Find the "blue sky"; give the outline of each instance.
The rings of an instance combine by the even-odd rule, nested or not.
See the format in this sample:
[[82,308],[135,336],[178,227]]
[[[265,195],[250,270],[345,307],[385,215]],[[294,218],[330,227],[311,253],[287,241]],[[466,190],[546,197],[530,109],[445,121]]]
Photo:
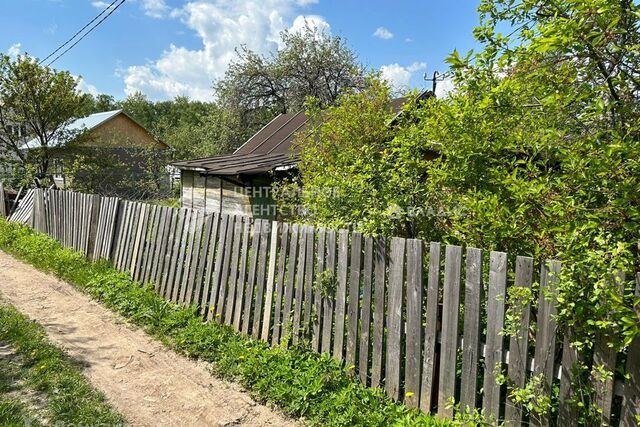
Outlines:
[[[278,48],[280,30],[290,28],[300,28],[304,16],[308,22],[344,37],[363,63],[370,68],[380,69],[397,88],[430,86],[423,79],[423,73],[446,70],[444,59],[455,48],[463,52],[476,47],[471,31],[478,21],[476,0],[394,0],[358,1],[350,0],[127,0],[112,16],[79,44],[55,63],[55,68],[64,69],[83,78],[82,86],[86,91],[108,93],[120,98],[139,90],[156,100],[186,95],[199,99],[211,99],[211,81],[222,76],[228,64],[234,58],[234,48],[241,44],[265,54]],[[104,8],[111,0],[21,0],[3,2],[3,12],[0,16],[0,50],[12,54],[22,51],[41,58],[46,56]]]

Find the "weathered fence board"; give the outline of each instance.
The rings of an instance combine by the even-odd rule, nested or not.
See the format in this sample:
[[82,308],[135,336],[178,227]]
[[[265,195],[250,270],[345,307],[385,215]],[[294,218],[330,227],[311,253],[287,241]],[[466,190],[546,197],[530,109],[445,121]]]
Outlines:
[[301,227],[299,238],[299,249],[297,262],[296,275],[295,300],[292,333],[292,340],[294,344],[297,344],[300,332],[303,303],[304,287],[304,280],[306,257],[305,251],[306,249],[307,229],[306,225]]
[[394,399],[398,400],[400,396],[400,367],[402,335],[403,290],[403,279],[406,242],[404,238],[393,238],[391,241],[389,269],[388,306],[387,311],[387,341],[386,345],[385,386],[388,395]]
[[480,357],[480,328],[482,301],[482,251],[475,248],[467,248],[466,257],[466,275],[464,300],[463,341],[463,353],[460,398],[461,409],[476,407],[479,355]]
[[269,342],[269,334],[271,330],[271,321],[274,310],[273,307],[273,298],[275,290],[274,288],[276,276],[276,266],[278,255],[278,245],[279,241],[278,237],[280,232],[281,225],[277,221],[271,222],[271,232],[267,278],[265,296],[266,294],[264,313],[262,323],[261,339],[266,342]]
[[[553,378],[553,372],[555,355],[557,324],[555,318],[557,312],[555,299],[556,289],[556,284],[559,279],[560,263],[553,261],[549,261],[541,266],[540,281],[540,288],[538,302],[536,343],[534,359],[534,374],[544,376],[544,382],[545,388],[542,392],[546,395],[550,395]],[[531,425],[547,426],[551,423],[548,414],[543,414],[539,416],[532,416]]]
[[435,357],[437,334],[438,320],[440,270],[440,243],[434,242],[430,242],[428,275],[425,329],[423,356],[423,361],[422,380],[420,398],[420,409],[427,413],[431,411],[432,402],[437,395],[435,387],[436,363],[436,355]]
[[235,301],[238,283],[238,264],[240,253],[240,247],[242,236],[242,230],[243,224],[242,217],[236,217],[233,233],[233,240],[230,270],[229,283],[229,290],[227,298],[226,309],[224,323],[231,324],[233,317],[233,310],[235,306]]
[[347,313],[348,321],[347,346],[346,351],[346,359],[347,366],[356,366],[358,325],[359,304],[360,296],[360,280],[362,252],[361,241],[362,243],[362,235],[357,232],[353,232],[351,236],[351,256],[349,270],[349,280]]
[[256,285],[255,306],[253,316],[252,334],[254,338],[258,338],[261,331],[261,320],[263,315],[264,293],[265,285],[269,237],[271,232],[270,227],[270,223],[266,220],[262,220],[262,226],[260,232],[260,240],[256,278]]
[[218,232],[218,239],[215,257],[215,261],[211,278],[211,285],[206,319],[211,320],[215,317],[215,310],[219,293],[220,284],[225,253],[224,249],[226,244],[227,230],[229,223],[229,215],[223,213],[220,218],[220,224]]
[[[513,385],[518,388],[524,388],[526,380],[530,315],[530,303],[527,297],[527,293],[531,288],[533,280],[533,258],[529,257],[518,256],[516,259],[515,281],[514,286],[520,288],[524,291],[521,296],[514,301],[511,309],[515,317],[517,314],[521,318],[520,327],[510,338],[508,374]],[[510,426],[517,426],[521,424],[523,413],[522,407],[508,397],[505,406],[505,422]],[[507,396],[509,396],[511,390],[508,390]]]
[[325,282],[322,287],[328,287],[326,294],[323,297],[322,337],[321,352],[329,353],[331,350],[331,342],[333,323],[334,301],[332,289],[335,289],[336,245],[336,231],[327,229],[325,242],[327,251],[325,267],[325,274],[323,278]]
[[483,401],[483,408],[487,417],[497,420],[499,419],[500,393],[501,388],[497,381],[497,374],[502,372],[502,359],[504,338],[502,334],[504,323],[507,269],[507,254],[502,252],[490,252],[490,267],[487,300],[487,333],[485,351],[485,360],[483,388],[484,392]]
[[285,279],[286,257],[288,245],[289,228],[289,224],[285,223],[282,226],[279,250],[278,265],[278,270],[276,283],[274,317],[274,324],[272,338],[272,344],[274,345],[279,344],[283,320],[282,317],[282,306],[284,299],[284,285]]
[[306,229],[306,254],[304,280],[304,315],[303,317],[304,337],[308,342],[311,332],[311,320],[313,308],[313,290],[314,268],[315,230],[314,226],[308,225]]
[[370,339],[371,327],[371,315],[373,272],[373,252],[374,242],[372,237],[365,238],[363,266],[363,279],[362,300],[360,317],[361,321],[361,326],[358,353],[359,351],[358,370],[361,382],[365,385],[368,385],[369,371]]
[[[614,338],[615,331],[610,327],[599,329],[595,334],[592,369],[592,383],[594,391],[594,401],[601,411],[600,420],[601,425],[611,425],[611,419],[614,390],[614,382],[616,367],[617,353],[613,347],[608,345]],[[623,294],[624,288],[625,275],[622,271],[612,274],[613,287],[619,289],[620,294]],[[605,377],[600,374],[601,370],[611,374]]]
[[2,218],[6,218],[7,216],[7,210],[6,201],[5,190],[3,182],[0,181],[0,217]]
[[245,218],[242,239],[242,248],[241,253],[239,274],[237,279],[236,292],[236,302],[234,310],[234,328],[239,331],[241,327],[241,323],[243,311],[244,292],[246,280],[246,268],[248,256],[249,241],[251,222],[248,218]]
[[317,234],[318,238],[317,247],[315,283],[314,301],[315,313],[315,318],[313,323],[312,344],[312,349],[317,352],[320,351],[323,311],[323,276],[325,268],[325,228],[320,228]]
[[[226,294],[229,287],[229,283],[231,255],[232,251],[230,250],[225,250],[224,252],[218,299],[216,310],[216,320],[222,323],[224,319],[223,317],[227,298]],[[235,228],[235,216],[229,216],[228,219],[225,241],[225,247],[232,247]]]
[[281,337],[280,342],[286,345],[288,343],[291,332],[293,299],[295,279],[295,271],[298,247],[299,233],[299,224],[293,224],[292,227],[288,257],[288,261],[284,293],[284,304]]
[[384,340],[384,315],[386,304],[386,242],[382,237],[375,240],[374,249],[374,273],[375,287],[374,302],[373,325],[372,357],[371,380],[371,387],[380,387],[382,378],[382,366],[384,354],[383,348]]
[[459,307],[461,260],[462,256],[461,247],[448,245],[446,248],[442,322],[441,349],[438,400],[438,415],[445,418],[453,418],[453,409],[449,404],[449,400],[455,397],[456,367]]
[[407,282],[406,299],[407,303],[406,318],[406,351],[404,376],[405,392],[405,403],[411,407],[418,407],[420,399],[421,363],[422,327],[423,283],[423,271],[422,267],[423,257],[423,241],[410,238],[407,242],[406,271]]

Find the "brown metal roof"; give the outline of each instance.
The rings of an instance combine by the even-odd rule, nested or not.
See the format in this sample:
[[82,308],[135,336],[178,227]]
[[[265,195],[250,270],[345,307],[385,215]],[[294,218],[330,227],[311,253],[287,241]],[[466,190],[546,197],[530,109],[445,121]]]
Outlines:
[[280,167],[288,167],[296,164],[297,158],[290,153],[260,154],[262,153],[244,154],[234,154],[230,155],[185,161],[173,163],[173,165],[181,169],[198,171],[204,173],[229,176],[247,174],[256,174],[268,172]]
[[[250,138],[231,155],[177,162],[172,164],[181,169],[194,170],[219,175],[257,174],[273,170],[279,167],[291,166],[296,164],[296,152],[293,142],[296,133],[304,130],[308,119],[303,111],[296,113],[280,114]],[[391,122],[395,121],[403,106],[411,98],[403,97],[391,100],[391,107],[396,116]],[[423,99],[428,92],[423,92],[417,99]]]
[[304,129],[307,121],[306,115],[302,111],[297,113],[292,113],[282,114],[276,117],[248,140],[239,148],[233,154],[247,154],[260,153],[264,154],[283,153],[289,153],[292,145],[292,141],[296,132]]

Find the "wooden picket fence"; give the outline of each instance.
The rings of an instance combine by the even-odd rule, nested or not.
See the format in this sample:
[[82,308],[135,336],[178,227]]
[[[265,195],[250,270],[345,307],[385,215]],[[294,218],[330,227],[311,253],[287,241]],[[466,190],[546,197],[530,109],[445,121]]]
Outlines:
[[[575,425],[571,366],[582,356],[569,346],[571,331],[558,331],[554,296],[560,264],[554,260],[543,261],[537,269],[533,258],[432,243],[414,239],[366,237],[356,232],[219,214],[205,215],[198,210],[180,209],[66,191],[34,190],[30,224],[67,246],[85,253],[90,259],[105,259],[140,283],[152,283],[157,293],[176,303],[198,306],[205,319],[230,325],[239,332],[275,345],[303,344],[345,362],[365,386],[382,387],[391,398],[449,419],[456,409],[481,408],[488,420],[503,420],[509,425]],[[636,425],[635,417],[640,414],[640,342],[636,339],[626,356],[626,371],[631,379],[623,382],[617,373],[613,378],[595,379],[595,399],[602,409],[602,424]],[[543,375],[541,394],[550,395],[553,386],[560,387],[556,412],[533,417],[507,397],[510,386],[522,387],[534,375]],[[505,314],[512,308],[505,294],[510,285],[537,290],[537,306],[523,305],[518,310],[521,321],[517,335],[504,337]],[[618,356],[607,347],[605,333],[594,347],[593,364],[614,372]],[[501,372],[508,373],[510,385],[499,385],[496,381]],[[640,296],[640,274],[636,294]]]

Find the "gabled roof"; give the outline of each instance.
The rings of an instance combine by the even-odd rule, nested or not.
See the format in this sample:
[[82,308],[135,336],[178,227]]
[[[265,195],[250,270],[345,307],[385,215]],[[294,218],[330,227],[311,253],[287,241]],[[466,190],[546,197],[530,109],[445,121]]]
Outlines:
[[265,173],[280,167],[294,166],[298,160],[289,153],[280,153],[264,154],[260,153],[242,154],[234,154],[228,155],[173,163],[173,165],[183,170],[191,170],[200,172],[226,176]]
[[[127,114],[121,109],[97,113],[78,119],[71,123],[65,128],[67,131],[81,133],[79,132],[90,131],[100,126],[114,118],[120,115],[123,115],[135,124],[149,133],[145,128]],[[25,143],[23,146],[24,149],[32,149],[41,147],[38,138],[33,138]],[[52,146],[58,146],[57,141],[51,141]],[[167,144],[160,142],[164,145]]]
[[[177,162],[172,164],[181,169],[198,171],[203,173],[220,175],[257,174],[267,172],[282,167],[294,166],[297,162],[297,148],[292,143],[297,132],[304,131],[308,120],[303,111],[295,113],[287,113],[278,115],[250,138],[231,155],[221,156]],[[390,122],[390,126],[396,121],[403,107],[410,98],[405,96],[391,100],[391,107],[395,115]],[[425,91],[416,98],[417,102],[430,96],[431,92]]]
[[[115,110],[106,112],[96,113],[83,118],[77,119],[66,127],[67,131],[78,132],[92,130],[107,121],[113,118],[124,111],[121,110]],[[24,143],[23,148],[28,149],[40,148],[40,142],[36,137]],[[57,145],[54,141],[52,145]]]
[[291,153],[292,143],[296,132],[304,129],[308,120],[303,111],[296,113],[291,113],[281,114],[276,117],[250,138],[240,147],[232,154],[258,154]]

